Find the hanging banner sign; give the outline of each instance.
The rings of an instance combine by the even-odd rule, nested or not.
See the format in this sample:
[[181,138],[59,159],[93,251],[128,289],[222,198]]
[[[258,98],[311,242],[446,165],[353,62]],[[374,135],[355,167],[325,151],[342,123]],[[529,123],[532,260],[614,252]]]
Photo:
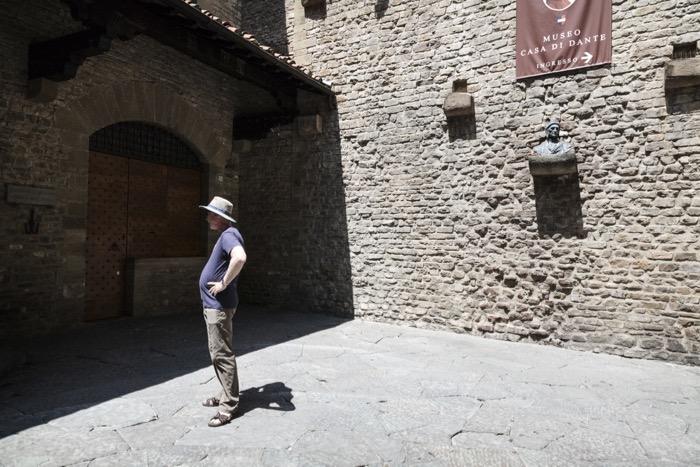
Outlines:
[[612,0],[516,0],[516,75],[517,79],[593,66],[612,62]]

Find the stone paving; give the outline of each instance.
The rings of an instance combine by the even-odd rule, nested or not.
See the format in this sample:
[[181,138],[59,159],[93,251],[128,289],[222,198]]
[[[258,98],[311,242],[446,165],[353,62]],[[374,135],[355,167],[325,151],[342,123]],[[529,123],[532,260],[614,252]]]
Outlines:
[[400,466],[669,466],[700,465],[700,368],[572,351],[538,345],[509,343],[449,333],[317,315],[244,309],[235,318],[235,333],[242,392],[242,416],[222,428],[209,428],[206,423],[215,410],[201,406],[201,401],[217,391],[217,382],[207,359],[204,326],[200,316],[116,320],[95,324],[81,330],[28,345],[26,365],[0,379],[0,464],[4,466],[219,466]]

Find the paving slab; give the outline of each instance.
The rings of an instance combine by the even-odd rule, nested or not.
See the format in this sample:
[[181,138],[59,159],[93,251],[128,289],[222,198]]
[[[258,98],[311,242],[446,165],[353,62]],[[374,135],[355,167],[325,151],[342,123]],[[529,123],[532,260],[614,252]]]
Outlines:
[[241,385],[241,416],[221,429],[206,426],[215,409],[203,407],[200,402],[219,391],[206,351],[206,331],[200,314],[155,318],[126,318],[95,323],[76,331],[31,342],[3,353],[24,365],[8,364],[0,382],[0,466],[17,466],[351,466],[700,466],[700,368],[575,351],[541,345],[505,342],[452,333],[313,314],[244,308],[233,319]]

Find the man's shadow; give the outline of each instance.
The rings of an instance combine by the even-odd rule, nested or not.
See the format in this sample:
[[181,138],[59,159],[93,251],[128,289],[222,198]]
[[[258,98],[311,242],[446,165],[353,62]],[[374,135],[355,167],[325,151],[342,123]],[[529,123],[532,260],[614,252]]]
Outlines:
[[241,391],[240,396],[240,404],[239,409],[241,415],[259,408],[263,409],[283,411],[291,411],[295,410],[295,405],[291,402],[293,397],[291,389],[281,382],[270,383],[260,387],[254,387]]

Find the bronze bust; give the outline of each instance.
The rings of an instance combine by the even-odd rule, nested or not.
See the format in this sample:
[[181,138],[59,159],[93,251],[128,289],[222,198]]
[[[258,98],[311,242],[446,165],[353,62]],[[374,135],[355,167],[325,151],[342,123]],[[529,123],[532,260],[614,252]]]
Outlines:
[[559,134],[560,126],[559,122],[553,120],[548,123],[545,128],[546,140],[533,148],[534,153],[529,159],[529,167],[532,175],[563,175],[577,172],[577,163],[575,153],[571,144],[559,140]]
[[550,121],[545,128],[546,140],[534,148],[535,152],[541,155],[549,155],[562,154],[571,151],[573,148],[571,144],[559,140],[560,124],[556,121]]

